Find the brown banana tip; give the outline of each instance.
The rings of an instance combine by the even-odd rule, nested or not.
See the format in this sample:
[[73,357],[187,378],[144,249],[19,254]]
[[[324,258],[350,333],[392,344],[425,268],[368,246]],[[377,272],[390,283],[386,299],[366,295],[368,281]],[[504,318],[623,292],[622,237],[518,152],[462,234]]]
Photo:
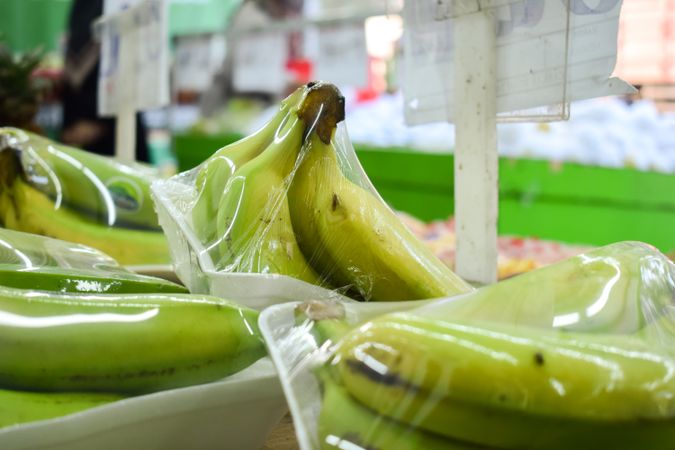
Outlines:
[[305,99],[299,109],[298,116],[306,125],[305,135],[309,135],[314,130],[323,143],[329,144],[333,131],[339,122],[343,121],[345,117],[345,100],[338,88],[334,85],[330,83],[321,81],[307,83],[308,91]]

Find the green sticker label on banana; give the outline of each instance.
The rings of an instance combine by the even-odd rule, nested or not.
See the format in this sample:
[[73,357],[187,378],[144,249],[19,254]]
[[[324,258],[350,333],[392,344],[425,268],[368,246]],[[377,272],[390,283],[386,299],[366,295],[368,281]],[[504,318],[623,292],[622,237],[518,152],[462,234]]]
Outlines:
[[107,182],[106,186],[112,197],[115,206],[120,209],[131,212],[136,212],[142,207],[143,199],[141,188],[135,181],[124,177],[114,177]]

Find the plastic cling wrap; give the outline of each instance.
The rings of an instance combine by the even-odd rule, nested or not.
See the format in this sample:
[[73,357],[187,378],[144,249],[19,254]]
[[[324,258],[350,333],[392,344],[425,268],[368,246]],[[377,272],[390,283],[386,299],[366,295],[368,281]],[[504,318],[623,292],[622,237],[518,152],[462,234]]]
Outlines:
[[600,248],[461,296],[426,302],[405,310],[384,302],[378,305],[357,304],[297,303],[270,307],[261,315],[261,329],[278,371],[292,411],[302,449],[521,449],[554,450],[612,448],[618,450],[675,450],[675,265],[652,247],[630,241]]
[[[388,301],[434,298],[465,292],[472,289],[440,261],[408,230],[380,198],[360,166],[343,125],[345,100],[333,85],[319,81],[301,87],[283,101],[276,115],[255,134],[219,150],[198,168],[153,185],[161,220],[170,241],[178,275],[192,289],[204,289],[199,284],[200,274],[189,273],[189,261],[197,261],[203,271],[237,279],[239,274],[255,274],[248,280],[252,283],[291,278],[298,291],[304,290],[314,297],[334,292],[356,299]],[[309,289],[306,285],[322,287],[321,292]]]
[[264,358],[240,372],[221,381],[128,398],[65,416],[0,428],[0,447],[4,450],[24,450],[40,448],[46,450],[82,450],[123,448],[127,450],[182,450],[189,449],[212,450],[237,450],[262,448],[268,434],[288,409],[274,369],[269,359]]
[[118,265],[116,261],[93,248],[45,237],[0,228],[0,449],[42,448],[56,450],[102,448],[164,449],[199,448],[260,448],[265,437],[287,408],[275,372],[266,354],[257,323],[258,312],[212,296],[186,294],[183,287],[161,279],[137,275]]
[[116,400],[123,396],[132,396],[218,381],[240,372],[265,356],[266,352],[257,324],[258,312],[219,298],[205,295],[146,293],[138,294],[99,294],[61,293],[0,287],[0,427],[65,415]]
[[0,128],[0,219],[5,227],[84,244],[103,250],[122,263],[132,265],[169,263],[168,246],[160,228],[149,192],[150,181],[159,177],[154,169],[140,164],[122,164],[113,159],[62,145],[37,135],[13,128]]
[[184,287],[160,278],[138,275],[121,266],[112,258],[91,247],[37,235],[0,228],[0,286],[37,290],[90,293],[139,293],[143,292],[162,293],[188,293]]

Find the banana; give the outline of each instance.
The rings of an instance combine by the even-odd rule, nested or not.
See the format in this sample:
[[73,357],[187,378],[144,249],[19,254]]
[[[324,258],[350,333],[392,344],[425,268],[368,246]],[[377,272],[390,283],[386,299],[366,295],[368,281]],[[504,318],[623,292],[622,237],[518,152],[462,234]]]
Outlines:
[[478,450],[484,447],[469,446],[456,441],[449,440],[437,435],[418,430],[412,427],[376,414],[353,399],[346,390],[328,377],[324,377],[322,405],[318,421],[318,434],[320,442],[320,448],[324,450],[335,449],[403,450]]
[[26,268],[33,267],[63,267],[88,269],[97,268],[113,272],[126,272],[115,260],[95,249],[79,244],[72,243],[34,234],[0,228],[0,264],[13,264],[22,266]]
[[0,285],[13,288],[41,290],[61,292],[100,293],[112,294],[121,293],[188,293],[187,288],[163,279],[135,274],[131,272],[127,273],[121,272],[107,273],[99,271],[56,267],[33,267],[27,268],[19,265],[9,264],[0,264]]
[[60,417],[107,404],[125,398],[119,394],[105,393],[63,393],[19,391],[0,389],[0,428],[31,422]]
[[[334,366],[318,366],[315,370],[315,374],[321,384],[322,402],[317,428],[321,449],[366,448],[376,450],[410,450],[417,449],[474,450],[487,448],[463,443],[417,429],[413,426],[379,415],[371,409],[358,402],[339,382],[339,376]],[[307,302],[297,306],[295,312],[297,326],[301,327],[311,321],[310,331],[316,340],[318,348],[336,344],[344,336],[349,333],[351,327],[344,318],[344,309],[338,304],[329,304],[322,302]]]
[[[672,275],[663,272],[670,266],[665,257],[645,244],[637,242],[620,242],[593,250],[475,291],[461,299],[448,300],[444,306],[435,305],[429,306],[429,315],[439,317],[458,317],[500,322],[511,322],[548,328],[552,327],[570,331],[619,334],[635,333],[645,326],[644,317],[661,314],[671,302],[669,287],[657,288],[656,283],[666,283],[670,276],[675,276],[675,268],[671,269]],[[646,266],[653,275],[646,280],[641,274]]]
[[69,391],[143,393],[213,381],[242,370],[265,355],[265,350],[257,325],[257,312],[215,297],[178,294],[127,294],[109,295],[59,294],[1,288],[0,293],[0,386],[11,389],[45,391]]
[[[315,284],[322,284],[321,279],[308,264],[298,246],[291,222],[287,199],[288,179],[294,169],[303,141],[306,125],[292,109],[270,145],[259,155],[239,168],[229,180],[219,205],[217,219],[217,228],[220,239],[212,248],[218,252],[214,259],[219,269],[230,272],[274,273],[288,275]],[[317,97],[313,86],[300,103],[314,102]]]
[[[333,138],[336,123],[318,129],[309,135],[304,157],[292,180],[288,194],[292,224],[297,233],[299,246],[312,266],[322,275],[326,276],[333,285],[350,287],[354,295],[363,299],[380,301],[411,300],[448,296],[470,291],[471,287],[452,272],[402,224],[391,210],[376,196],[346,178],[340,168]],[[326,96],[325,103],[336,109],[342,108],[338,122],[344,117],[344,105],[339,102],[339,91],[331,96]]]
[[0,219],[6,228],[42,235],[87,245],[96,248],[113,257],[121,264],[167,264],[170,260],[168,245],[165,236],[160,232],[125,229],[103,225],[87,219],[63,207],[56,209],[52,200],[44,194],[29,185],[18,176],[10,183],[0,188]]
[[192,210],[192,222],[194,231],[204,244],[209,244],[217,238],[217,230],[215,224],[215,219],[219,203],[228,181],[237,169],[258,155],[272,142],[279,127],[289,113],[289,109],[297,104],[303,97],[307,87],[303,86],[299,88],[282,102],[279,111],[259,130],[253,134],[226,146],[217,151],[206,161],[202,164],[197,175],[195,184],[198,194],[197,199]]
[[120,266],[115,260],[93,248],[81,245],[37,235],[0,228],[0,286],[4,286],[25,289],[33,289],[68,292],[111,293],[137,293],[144,292],[167,293],[188,293],[187,288],[160,278],[139,275]]
[[103,224],[153,230],[158,231],[160,227],[150,194],[150,182],[158,177],[154,170],[140,164],[122,164],[114,159],[64,145],[32,133],[13,128],[0,128],[0,132],[8,146],[19,150],[23,168],[29,169],[26,176],[30,184],[49,196],[58,205],[63,204],[84,214]]
[[333,358],[334,369],[351,395],[380,414],[425,430],[463,441],[506,449],[532,449],[547,450],[613,448],[619,450],[639,449],[670,450],[675,448],[675,359],[664,350],[657,350],[642,334],[624,335],[578,333],[459,319],[450,322],[403,313],[395,313],[372,320],[349,334],[341,341]]

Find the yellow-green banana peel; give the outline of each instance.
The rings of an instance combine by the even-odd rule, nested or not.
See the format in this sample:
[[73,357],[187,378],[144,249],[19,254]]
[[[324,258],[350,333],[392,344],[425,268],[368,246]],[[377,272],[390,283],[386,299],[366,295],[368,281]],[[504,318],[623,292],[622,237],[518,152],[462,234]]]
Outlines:
[[350,287],[353,293],[367,300],[384,301],[427,299],[453,295],[470,291],[471,287],[457,276],[445,265],[406,228],[390,209],[371,193],[347,179],[341,171],[332,137],[328,144],[316,133],[311,133],[302,161],[293,178],[288,194],[292,222],[297,234],[300,247],[312,266],[336,287]]
[[422,429],[465,441],[502,448],[552,450],[597,448],[600,444],[616,449],[644,449],[663,450],[675,447],[675,357],[644,339],[648,329],[634,335],[612,335],[568,332],[456,319],[451,322],[420,317],[409,313],[395,313],[368,322],[346,336],[340,343],[334,358],[335,370],[351,395],[380,414]]
[[37,392],[0,389],[0,428],[32,422],[65,416],[114,402],[125,398],[119,394],[105,393],[63,392]]
[[1,188],[0,197],[0,218],[6,228],[42,235],[87,245],[98,249],[116,259],[119,263],[129,265],[156,264],[167,264],[170,260],[168,244],[163,233],[159,232],[110,227],[90,220],[63,206],[57,209],[51,199],[25,182],[17,176],[12,183]]
[[150,182],[158,177],[157,172],[140,164],[124,164],[114,159],[64,145],[38,135],[14,128],[0,128],[0,134],[11,136],[12,143],[19,149],[23,168],[30,167],[30,172],[27,176],[47,180],[33,185],[49,196],[55,203],[62,204],[104,225],[111,225],[159,231],[159,224],[150,193]]
[[193,229],[203,244],[210,244],[217,238],[216,215],[221,198],[229,180],[237,169],[260,154],[273,140],[280,126],[289,114],[290,109],[296,105],[303,97],[307,87],[302,86],[282,102],[279,110],[262,128],[253,134],[220,149],[202,164],[197,175],[195,185],[199,194],[192,210],[192,217]]
[[318,436],[322,450],[337,449],[401,450],[481,450],[485,448],[449,440],[443,437],[426,432],[377,414],[358,402],[341,386],[337,384],[329,377],[324,377],[321,411],[318,420]]
[[62,294],[2,288],[0,292],[0,387],[24,390],[141,393],[215,381],[242,370],[265,355],[265,350],[257,325],[257,312],[215,297],[180,294],[128,294],[108,295]]

